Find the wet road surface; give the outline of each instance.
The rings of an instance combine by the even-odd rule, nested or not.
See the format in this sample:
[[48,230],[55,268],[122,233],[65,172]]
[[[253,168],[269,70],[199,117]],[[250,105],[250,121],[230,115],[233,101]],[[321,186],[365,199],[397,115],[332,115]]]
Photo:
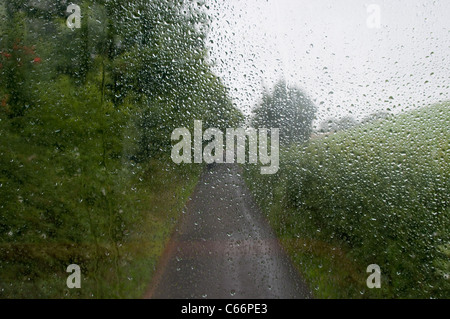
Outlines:
[[152,284],[145,297],[150,298],[252,298],[256,299],[273,298],[311,298],[311,294],[279,243],[275,235],[255,203],[242,178],[239,166],[231,164],[217,164],[204,171],[173,237],[166,250],[155,275]]

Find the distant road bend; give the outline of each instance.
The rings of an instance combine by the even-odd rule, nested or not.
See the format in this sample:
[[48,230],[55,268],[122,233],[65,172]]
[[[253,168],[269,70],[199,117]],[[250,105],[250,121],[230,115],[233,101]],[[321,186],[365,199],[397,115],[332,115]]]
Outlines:
[[274,298],[311,298],[311,293],[279,243],[274,233],[259,210],[242,179],[239,166],[234,164],[219,164],[209,168],[203,173],[177,229],[166,250],[145,298],[165,299],[204,298],[214,298],[218,299],[233,298],[265,299]]

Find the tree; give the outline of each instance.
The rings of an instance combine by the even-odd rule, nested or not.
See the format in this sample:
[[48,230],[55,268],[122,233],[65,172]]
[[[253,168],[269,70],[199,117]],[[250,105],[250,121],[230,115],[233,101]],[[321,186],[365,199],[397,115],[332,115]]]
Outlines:
[[349,129],[358,125],[358,122],[351,116],[347,115],[339,119],[329,118],[319,124],[319,132],[322,133],[328,133],[332,132],[334,133],[338,131]]
[[388,118],[391,115],[387,112],[383,111],[377,111],[365,117],[362,121],[362,123],[368,123]]
[[315,105],[303,90],[295,86],[288,86],[283,79],[275,85],[272,92],[264,92],[262,98],[260,105],[256,107],[252,120],[252,125],[257,128],[280,128],[280,144],[287,145],[293,143],[302,143],[309,139],[312,132],[312,122],[315,118],[317,109]]

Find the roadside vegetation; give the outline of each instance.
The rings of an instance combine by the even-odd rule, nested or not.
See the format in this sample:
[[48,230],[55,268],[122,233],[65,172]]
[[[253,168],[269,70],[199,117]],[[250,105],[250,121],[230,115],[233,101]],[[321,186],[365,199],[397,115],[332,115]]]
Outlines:
[[[0,298],[73,298],[138,297],[142,296],[165,244],[201,172],[201,165],[176,166],[170,161],[171,133],[176,127],[191,127],[194,119],[200,120],[212,127],[233,127],[243,116],[234,108],[222,83],[212,72],[208,62],[205,41],[209,21],[201,6],[181,1],[78,1],[82,12],[81,28],[71,30],[66,26],[67,4],[58,0],[30,1],[12,0],[0,3]],[[78,263],[82,272],[82,289],[68,290],[66,284],[66,267]]]
[[[329,135],[312,139],[303,144],[284,148],[281,156],[279,174],[272,176],[261,176],[255,166],[247,166],[245,175],[248,185],[291,258],[299,270],[308,281],[316,297],[321,298],[448,298],[450,294],[450,210],[449,205],[450,183],[450,131],[450,104],[446,103],[422,108],[402,114],[380,119]],[[381,268],[382,289],[368,289],[366,283],[367,276],[366,269],[370,264],[378,264]]]

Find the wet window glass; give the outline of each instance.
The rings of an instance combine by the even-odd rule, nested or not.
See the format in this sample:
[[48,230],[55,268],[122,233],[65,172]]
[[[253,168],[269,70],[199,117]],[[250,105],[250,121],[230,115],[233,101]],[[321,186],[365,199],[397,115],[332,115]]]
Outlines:
[[[0,298],[128,298],[181,299],[413,298],[450,298],[450,18],[449,1],[408,0],[388,1],[202,0],[73,0],[0,0]],[[236,313],[266,313],[264,305],[224,309]],[[184,308],[180,311],[213,313],[213,308]]]

